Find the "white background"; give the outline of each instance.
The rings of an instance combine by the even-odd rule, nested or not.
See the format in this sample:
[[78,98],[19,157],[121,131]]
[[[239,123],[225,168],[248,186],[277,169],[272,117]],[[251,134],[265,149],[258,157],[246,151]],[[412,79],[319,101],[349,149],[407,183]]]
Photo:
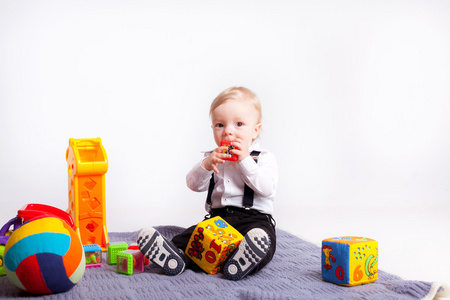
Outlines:
[[326,238],[339,235],[360,235],[377,239],[380,244],[380,268],[409,279],[450,282],[449,260],[450,192],[450,1],[331,1],[192,1],[178,0],[0,1],[0,223],[5,223],[26,203],[42,203],[66,209],[68,204],[67,171],[65,156],[69,138],[101,138],[109,159],[109,169],[106,175],[107,222],[109,231],[134,231],[146,226],[169,225],[189,226],[202,220],[205,194],[192,192],[185,186],[185,174],[201,157],[200,151],[214,147],[208,112],[210,103],[219,92],[230,86],[245,86],[256,92],[263,104],[263,128],[260,144],[274,152],[278,160],[280,176],[275,214],[279,227],[317,243]]

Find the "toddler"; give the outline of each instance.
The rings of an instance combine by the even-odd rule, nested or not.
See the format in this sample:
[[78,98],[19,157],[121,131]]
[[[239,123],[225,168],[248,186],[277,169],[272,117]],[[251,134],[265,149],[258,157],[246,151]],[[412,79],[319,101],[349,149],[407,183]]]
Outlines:
[[[271,261],[276,249],[276,241],[275,222],[272,215],[278,176],[277,164],[274,155],[260,147],[256,141],[261,129],[261,105],[255,94],[247,88],[239,87],[232,87],[219,94],[211,104],[210,113],[214,138],[217,148],[205,154],[205,158],[196,164],[186,176],[187,185],[191,190],[199,192],[208,191],[205,207],[209,213],[204,219],[220,216],[245,237],[225,264],[223,270],[225,277],[232,280],[238,280],[251,273],[255,273]],[[161,267],[167,275],[179,275],[191,261],[184,253],[190,238],[197,225],[193,225],[169,241],[153,228],[146,228],[139,233],[138,242],[141,252],[155,264]],[[223,139],[232,146],[220,146]],[[235,161],[230,160],[232,156],[237,157]]]

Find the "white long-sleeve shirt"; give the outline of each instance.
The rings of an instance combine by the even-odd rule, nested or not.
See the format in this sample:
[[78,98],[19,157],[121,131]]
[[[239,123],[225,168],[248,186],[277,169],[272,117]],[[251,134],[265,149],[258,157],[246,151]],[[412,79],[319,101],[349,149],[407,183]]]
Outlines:
[[[252,209],[268,214],[273,214],[273,203],[275,199],[276,190],[278,179],[278,169],[274,155],[266,150],[261,149],[258,143],[253,143],[249,150],[251,152],[255,150],[261,152],[256,163],[251,156],[246,158],[240,162],[227,161],[223,164],[218,164],[219,173],[214,175],[215,184],[211,199],[211,206],[205,204],[205,208],[208,213],[210,208],[214,209],[229,206],[243,207],[243,199],[245,183],[254,191],[254,200]],[[202,167],[200,160],[186,176],[187,185],[191,190],[199,192],[207,191],[213,171],[208,171]],[[206,152],[205,157],[211,154],[211,152]]]

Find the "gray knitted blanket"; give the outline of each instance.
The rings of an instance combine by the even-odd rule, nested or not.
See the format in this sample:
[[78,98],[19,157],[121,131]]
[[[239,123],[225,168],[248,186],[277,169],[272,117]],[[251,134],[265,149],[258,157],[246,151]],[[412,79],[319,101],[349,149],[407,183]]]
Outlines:
[[[351,287],[344,287],[323,281],[321,277],[321,251],[319,247],[284,231],[277,229],[277,251],[272,261],[262,271],[236,282],[224,279],[222,274],[209,275],[200,270],[187,269],[182,274],[172,277],[164,275],[162,271],[151,264],[146,267],[145,272],[129,276],[116,273],[115,266],[108,265],[104,253],[103,266],[96,268],[86,269],[84,276],[76,286],[65,293],[36,297],[22,292],[9,282],[6,276],[0,277],[0,298],[61,299],[205,299],[386,299],[431,299],[445,287],[428,282],[403,280],[398,277],[379,270],[377,281],[369,284]],[[131,244],[136,241],[138,231],[132,232],[110,233],[109,237],[110,241],[124,241]],[[161,226],[156,228],[164,235],[169,238],[183,230],[181,227],[169,226]]]

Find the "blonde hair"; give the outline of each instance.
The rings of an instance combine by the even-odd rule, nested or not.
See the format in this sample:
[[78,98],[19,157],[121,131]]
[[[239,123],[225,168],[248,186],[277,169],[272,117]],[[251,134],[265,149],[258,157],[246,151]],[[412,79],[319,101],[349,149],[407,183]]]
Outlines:
[[231,87],[221,92],[221,93],[215,98],[211,104],[210,111],[210,116],[214,110],[219,106],[226,102],[231,100],[246,101],[250,102],[258,113],[258,122],[261,122],[262,115],[261,104],[257,96],[252,91],[247,88],[243,87]]

